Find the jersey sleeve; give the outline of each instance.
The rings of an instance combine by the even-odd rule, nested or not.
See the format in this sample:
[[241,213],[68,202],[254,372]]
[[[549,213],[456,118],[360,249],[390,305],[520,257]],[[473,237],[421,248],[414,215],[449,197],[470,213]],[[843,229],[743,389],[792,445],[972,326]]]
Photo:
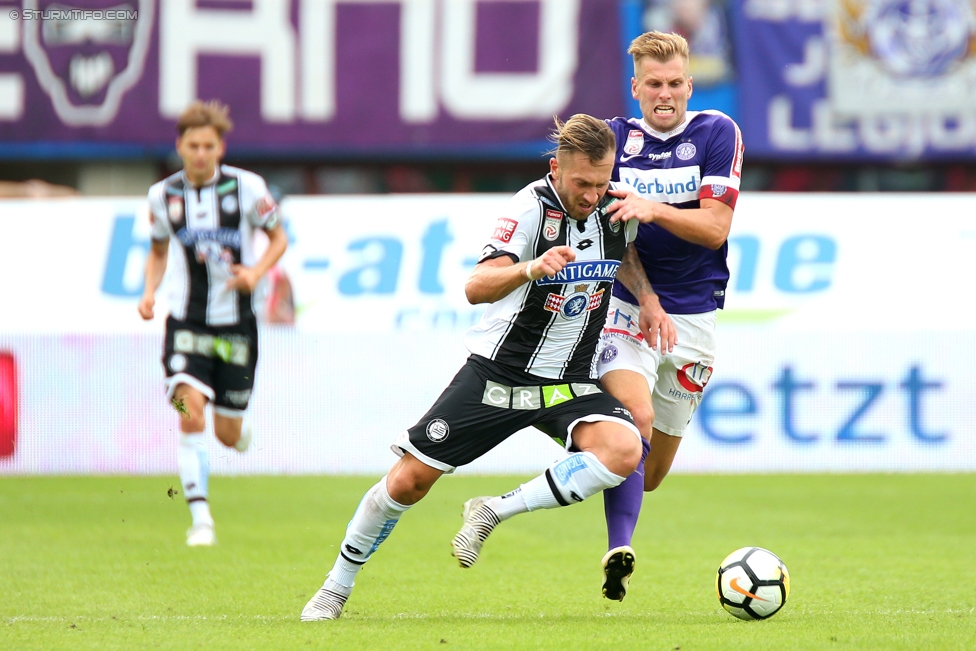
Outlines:
[[734,208],[738,197],[744,150],[744,146],[740,130],[733,120],[724,114],[720,114],[715,122],[708,140],[699,194],[699,199],[716,199]]
[[166,201],[164,195],[164,183],[158,183],[151,186],[148,195],[149,206],[150,236],[153,241],[162,242],[170,238],[170,230],[168,221]]
[[246,172],[241,175],[241,190],[242,212],[252,226],[266,230],[272,230],[277,226],[280,220],[280,211],[263,178],[254,173]]
[[495,224],[491,237],[479,256],[478,262],[505,256],[511,257],[515,263],[525,259],[539,226],[539,202],[527,192],[523,191],[510,199],[505,209]]

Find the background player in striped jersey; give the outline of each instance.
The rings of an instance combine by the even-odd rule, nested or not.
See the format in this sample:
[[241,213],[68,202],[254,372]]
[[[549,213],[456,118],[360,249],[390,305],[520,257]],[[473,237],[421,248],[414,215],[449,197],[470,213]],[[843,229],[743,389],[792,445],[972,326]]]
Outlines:
[[610,550],[603,559],[605,573],[604,596],[622,601],[635,563],[631,540],[645,491],[654,491],[669,472],[683,434],[701,400],[714,364],[716,310],[723,307],[729,272],[726,262],[728,237],[739,187],[743,150],[742,136],[733,120],[718,111],[687,112],[693,84],[688,70],[688,44],[681,35],[648,32],[635,39],[628,50],[634,59],[633,97],[639,101],[642,119],[616,118],[608,122],[618,138],[614,177],[630,190],[609,208],[616,219],[641,222],[635,246],[642,265],[621,270],[614,287],[599,360],[599,375],[605,388],[630,410],[645,440],[646,459],[623,484],[604,493]]
[[641,452],[640,437],[627,411],[595,382],[595,352],[603,326],[613,280],[636,231],[636,223],[611,222],[606,213],[615,146],[614,134],[603,120],[576,114],[552,134],[557,147],[547,177],[527,186],[509,202],[465,287],[470,303],[491,303],[481,321],[466,334],[466,345],[472,354],[452,382],[422,419],[395,441],[393,449],[400,457],[388,474],[366,493],[348,526],[337,559],[322,588],[309,600],[300,617],[304,621],[337,619],[340,615],[360,569],[390,533],[404,512],[424,497],[440,476],[477,459],[517,431],[532,425],[564,444],[570,454],[542,474],[503,496],[475,498],[464,504],[464,524],[452,542],[453,553],[463,568],[476,562],[483,542],[498,522],[523,512],[566,506],[618,484],[636,468]]
[[[228,107],[216,102],[193,102],[178,119],[176,149],[183,162],[183,170],[152,186],[149,192],[152,243],[145,270],[145,289],[137,309],[144,320],[154,318],[155,294],[170,262],[170,295],[163,360],[168,397],[179,413],[181,433],[177,457],[182,486],[193,520],[187,535],[188,546],[209,546],[216,542],[208,500],[208,455],[204,433],[206,404],[212,403],[214,432],[222,444],[244,452],[251,442],[251,427],[243,421],[253,385],[258,353],[257,325],[251,296],[260,278],[281,258],[288,241],[279,221],[278,209],[261,176],[219,163],[225,151],[224,134],[232,128]],[[258,228],[266,232],[270,241],[260,259],[256,259],[253,237]]]

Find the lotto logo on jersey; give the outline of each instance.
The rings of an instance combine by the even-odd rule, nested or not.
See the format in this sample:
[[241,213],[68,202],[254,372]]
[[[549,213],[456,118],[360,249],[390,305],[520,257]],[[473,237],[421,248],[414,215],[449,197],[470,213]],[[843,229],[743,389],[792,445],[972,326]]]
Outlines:
[[551,241],[556,240],[559,234],[563,213],[556,210],[546,210],[543,230],[543,234],[546,240]]
[[640,153],[644,145],[644,134],[639,130],[630,130],[623,150],[625,154],[634,155]]
[[504,243],[509,243],[514,232],[519,222],[506,218],[500,218],[496,224],[492,237],[492,239],[498,240]]

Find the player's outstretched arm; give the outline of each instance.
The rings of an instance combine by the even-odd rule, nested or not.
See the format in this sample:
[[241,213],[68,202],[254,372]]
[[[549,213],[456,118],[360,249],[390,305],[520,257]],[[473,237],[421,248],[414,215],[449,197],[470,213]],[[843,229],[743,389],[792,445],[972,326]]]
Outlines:
[[681,239],[715,250],[719,249],[726,241],[730,232],[733,210],[731,206],[721,201],[707,198],[701,200],[699,209],[680,209],[670,205],[644,199],[633,193],[614,189],[608,192],[619,200],[606,207],[612,221],[629,221],[636,218],[640,223],[656,223]]
[[639,301],[639,326],[646,342],[656,351],[660,339],[662,352],[671,352],[677,342],[677,333],[671,318],[662,307],[658,296],[653,289],[639,258],[635,247],[632,242],[627,248],[616,277]]
[[150,250],[146,260],[144,290],[138,306],[138,311],[143,320],[152,320],[154,316],[155,293],[161,283],[167,265],[168,253],[168,240],[152,240]]
[[273,228],[266,231],[269,239],[269,245],[260,259],[254,266],[248,267],[241,265],[232,265],[231,270],[233,275],[226,284],[228,288],[249,293],[253,291],[258,282],[271,267],[281,258],[287,247],[287,236],[280,223]]
[[558,273],[570,262],[575,261],[576,253],[569,246],[557,246],[548,250],[540,257],[524,262],[514,263],[510,257],[503,256],[482,261],[476,265],[465,286],[466,296],[470,304],[491,303],[500,300],[525,283]]

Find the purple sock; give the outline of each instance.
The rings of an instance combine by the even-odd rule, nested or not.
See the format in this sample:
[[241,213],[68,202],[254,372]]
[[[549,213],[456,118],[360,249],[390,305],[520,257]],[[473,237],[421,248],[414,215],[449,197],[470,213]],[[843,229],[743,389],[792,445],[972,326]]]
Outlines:
[[608,539],[608,550],[621,546],[630,545],[640,512],[644,489],[644,462],[650,449],[650,443],[642,438],[643,451],[641,460],[635,472],[628,476],[624,482],[617,486],[604,491],[605,515],[607,523]]

